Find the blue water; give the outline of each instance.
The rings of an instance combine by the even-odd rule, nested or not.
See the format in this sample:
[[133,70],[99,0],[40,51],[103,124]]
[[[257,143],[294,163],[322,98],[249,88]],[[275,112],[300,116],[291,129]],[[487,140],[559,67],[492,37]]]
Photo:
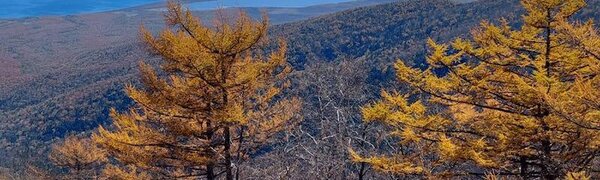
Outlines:
[[323,4],[338,3],[352,1],[350,0],[214,0],[216,1],[198,2],[192,3],[188,5],[191,9],[196,10],[210,10],[218,8],[237,7],[303,7],[316,5]]
[[68,15],[75,14],[99,12],[132,7],[145,4],[164,1],[165,0],[0,0],[0,18],[16,18],[37,16],[60,15]]
[[[2,19],[56,15],[67,15],[107,11],[137,6],[151,3],[162,2],[166,0],[0,0],[0,19]],[[214,0],[206,2],[195,2],[188,5],[195,10],[208,10],[223,7],[301,7],[322,4],[346,2],[351,0]]]

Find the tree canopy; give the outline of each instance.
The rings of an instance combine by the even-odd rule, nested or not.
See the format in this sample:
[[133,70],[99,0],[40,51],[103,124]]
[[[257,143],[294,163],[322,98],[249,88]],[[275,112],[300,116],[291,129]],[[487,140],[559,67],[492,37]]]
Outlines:
[[265,51],[268,21],[265,16],[262,21],[255,21],[242,12],[235,18],[228,18],[225,12],[218,13],[212,26],[203,25],[192,13],[176,3],[170,2],[164,19],[169,27],[156,36],[142,28],[142,38],[151,51],[163,58],[162,71],[156,72],[152,66],[142,63],[140,66],[143,88],[127,87],[126,92],[135,102],[135,106],[127,112],[112,111],[113,126],[100,127],[93,139],[108,151],[109,155],[119,163],[104,170],[109,177],[122,175],[132,177],[141,172],[156,177],[173,178],[202,177],[212,180],[224,174],[227,179],[233,179],[236,174],[235,170],[243,160],[260,147],[276,137],[277,133],[293,127],[299,120],[297,113],[300,108],[299,98],[284,98],[279,95],[290,84],[285,81],[286,76],[291,70],[286,61],[286,42],[280,41],[278,48],[270,52]]
[[429,39],[430,52],[427,58],[428,67],[423,69],[408,67],[400,59],[395,65],[397,79],[411,87],[413,91],[405,94],[383,91],[380,101],[364,107],[362,111],[365,121],[378,121],[395,128],[390,134],[401,139],[402,153],[363,158],[356,153],[352,154],[354,161],[369,163],[381,171],[407,175],[414,174],[437,177],[446,177],[493,174],[533,178],[554,179],[568,175],[575,176],[598,171],[600,152],[600,37],[592,21],[582,22],[574,21],[570,18],[587,4],[582,0],[523,0],[522,5],[527,12],[523,17],[523,25],[517,29],[513,29],[505,19],[496,25],[484,20],[479,27],[472,30],[472,40],[458,38],[449,44],[439,44]]

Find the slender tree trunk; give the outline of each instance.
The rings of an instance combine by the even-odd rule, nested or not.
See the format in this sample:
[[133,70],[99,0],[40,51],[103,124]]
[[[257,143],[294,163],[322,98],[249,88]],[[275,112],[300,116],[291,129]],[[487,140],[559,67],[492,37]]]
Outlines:
[[231,138],[230,129],[231,128],[227,127],[224,129],[225,143],[225,155],[226,173],[226,179],[229,180],[233,180],[234,178],[232,169],[232,165],[231,146]]
[[359,177],[358,176],[359,180],[364,180],[364,177],[366,173],[365,169],[366,171],[366,163],[363,162],[363,164],[362,162],[360,166]]
[[[232,164],[231,147],[232,141],[230,129],[231,124],[226,124],[226,127],[224,129],[224,138],[225,142],[224,146],[225,166],[226,179],[229,180],[233,180],[234,176],[233,177]],[[227,84],[227,81],[228,69],[231,64],[227,63],[228,62],[232,62],[236,55],[235,55],[229,59],[228,57],[224,57],[224,61],[220,61],[221,65],[221,85],[223,85]],[[229,98],[227,89],[222,86],[220,87],[222,95],[223,107],[225,107],[229,105]]]
[[522,179],[528,179],[528,169],[527,158],[523,156],[521,156],[520,159],[520,175]]
[[242,145],[244,140],[243,136],[244,137],[245,126],[241,126],[239,132],[239,136],[237,152],[236,158],[237,162],[235,179],[238,180],[240,179],[240,165],[241,163],[240,158],[242,158]]
[[209,163],[207,166],[207,180],[212,180],[216,179],[216,177],[214,173],[214,165],[213,163]]
[[[542,160],[542,178],[548,180],[553,180],[557,178],[550,170],[551,164],[551,147],[552,145],[548,137],[544,137],[541,143],[543,155]],[[552,45],[551,47],[551,33],[552,29],[551,24],[553,20],[552,13],[551,9],[547,9],[547,23],[545,33],[545,38],[546,42],[545,43],[546,47],[545,58],[546,73],[549,78],[552,74],[551,73],[551,68],[552,64],[550,58]],[[542,127],[543,133],[547,133],[550,129],[548,125],[543,118],[547,116],[547,111],[544,107],[540,107],[540,120],[542,123]],[[549,85],[547,89],[548,94],[551,90],[551,86]]]
[[[207,176],[207,180],[212,180],[216,179],[215,170],[215,165],[213,161],[215,156],[215,152],[213,151],[212,146],[211,144],[210,146],[211,148],[207,149],[206,152],[209,157],[209,158],[211,161],[206,166],[207,168],[206,172]],[[213,132],[211,123],[209,121],[207,125],[210,129],[207,132],[207,139],[210,141],[214,140],[213,139],[214,132]]]
[[[360,164],[359,179],[360,180],[364,180],[364,176],[366,175],[367,166],[368,164],[363,162],[363,163]],[[367,134],[367,130],[369,125],[367,123],[362,130],[362,134],[361,137],[362,139],[366,139]],[[363,147],[365,146],[365,142],[363,141],[361,141],[360,144],[361,147]]]
[[[551,143],[546,136],[541,142],[542,154],[541,168],[542,172],[542,178],[546,180],[553,180],[557,178],[551,170],[550,167],[552,167],[551,160],[552,159],[551,148],[552,144]],[[543,132],[545,133],[549,131],[549,129],[548,125],[544,122],[542,125]]]
[[557,178],[551,171],[549,167],[551,165],[549,161],[550,157],[550,151],[551,145],[549,141],[545,140],[543,141],[542,142],[543,153],[542,171],[543,179],[548,180],[553,180]]

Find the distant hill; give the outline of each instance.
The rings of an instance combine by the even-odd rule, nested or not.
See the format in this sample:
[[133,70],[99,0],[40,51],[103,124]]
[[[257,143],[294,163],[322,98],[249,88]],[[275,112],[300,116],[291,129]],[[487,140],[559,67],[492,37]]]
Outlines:
[[[414,65],[419,65],[423,62],[427,48],[425,42],[429,36],[438,42],[446,42],[457,37],[467,37],[472,27],[476,26],[483,20],[489,20],[496,23],[500,18],[504,18],[511,22],[515,22],[512,27],[519,27],[521,16],[524,11],[521,6],[519,0],[482,0],[478,1],[466,0],[414,0],[406,2],[402,2],[365,7],[336,13],[308,20],[275,26],[272,31],[275,36],[286,37],[289,42],[290,60],[297,68],[301,68],[307,63],[314,61],[334,61],[342,59],[353,59],[362,58],[386,66],[398,59],[403,59]],[[595,19],[597,23],[600,18],[600,0],[587,0],[588,6],[573,18],[581,20]]]
[[[11,167],[23,164],[16,161],[40,156],[31,156],[37,154],[44,154],[47,145],[69,133],[83,132],[95,128],[98,124],[106,122],[108,109],[113,106],[123,110],[130,103],[122,91],[124,83],[136,83],[137,65],[138,61],[143,59],[155,62],[139,45],[137,33],[141,24],[154,31],[161,30],[164,25],[160,9],[165,3],[161,3],[115,11],[94,14],[0,20],[0,155],[0,166]],[[252,16],[259,17],[262,11],[267,12],[273,24],[297,21],[329,13],[365,6],[386,3],[394,0],[362,0],[344,3],[321,5],[299,8],[245,8]],[[199,11],[194,13],[208,23],[214,12]],[[184,2],[193,2],[202,0],[188,0]]]
[[[77,16],[46,18],[33,18],[16,21],[0,21],[0,52],[0,65],[7,64],[11,67],[19,67],[18,75],[0,86],[0,154],[7,154],[8,160],[0,162],[0,166],[12,166],[16,159],[25,159],[36,154],[44,154],[46,145],[70,133],[86,131],[107,122],[107,111],[110,107],[125,108],[131,104],[122,91],[123,83],[136,83],[136,62],[143,58],[155,63],[157,59],[149,58],[137,42],[136,32],[141,21],[151,29],[158,30],[162,25],[158,11],[126,11]],[[382,3],[371,1],[358,1],[354,3],[339,4],[334,7],[320,6],[305,8],[272,8],[267,10],[274,22],[287,22],[310,18],[302,21],[276,25],[271,30],[271,35],[287,39],[289,43],[289,60],[297,70],[301,70],[308,64],[317,62],[361,59],[366,61],[373,80],[391,78],[390,63],[400,58],[415,66],[421,66],[426,52],[425,40],[429,37],[444,42],[456,37],[467,37],[470,29],[485,19],[497,19],[503,17],[511,21],[518,20],[522,12],[518,0],[485,0],[468,3],[440,0],[413,0],[406,2],[399,2],[359,8],[317,17],[313,16],[366,5]],[[580,14],[578,18],[600,17],[600,0],[592,0],[589,7]],[[0,69],[0,74],[13,74],[14,69],[4,70]],[[247,9],[251,14],[258,14],[258,9]],[[210,17],[209,13],[197,13],[205,17]]]
[[313,61],[333,61],[341,59],[348,59],[365,58],[371,61],[385,64],[401,58],[405,60],[423,60],[426,47],[424,41],[429,37],[444,42],[458,36],[468,36],[471,27],[478,25],[484,19],[494,20],[502,17],[512,20],[517,20],[522,11],[518,0],[486,0],[478,2],[465,4],[458,4],[451,1],[427,0],[422,0],[365,7],[324,16],[310,20],[281,25],[273,27],[273,33],[279,36],[285,36],[290,42],[290,55],[292,63],[298,67],[302,67],[306,63]]

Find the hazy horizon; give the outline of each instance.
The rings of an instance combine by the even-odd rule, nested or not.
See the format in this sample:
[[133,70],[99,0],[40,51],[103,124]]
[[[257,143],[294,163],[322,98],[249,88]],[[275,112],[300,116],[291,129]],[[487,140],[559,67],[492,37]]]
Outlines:
[[[72,15],[93,13],[116,10],[165,1],[166,0],[2,0],[0,3],[0,19],[12,19],[30,17]],[[302,7],[323,4],[346,2],[353,0],[310,0],[302,1],[298,0],[290,1],[268,0],[256,1],[258,0],[211,0],[207,2],[199,2],[191,3],[190,7],[196,10],[207,10],[214,9],[218,7]]]
[[2,0],[0,3],[0,18],[4,19],[29,17],[63,15],[72,15],[76,14],[100,12],[133,7],[146,4],[159,2],[164,0],[125,0],[127,1],[119,0]]

